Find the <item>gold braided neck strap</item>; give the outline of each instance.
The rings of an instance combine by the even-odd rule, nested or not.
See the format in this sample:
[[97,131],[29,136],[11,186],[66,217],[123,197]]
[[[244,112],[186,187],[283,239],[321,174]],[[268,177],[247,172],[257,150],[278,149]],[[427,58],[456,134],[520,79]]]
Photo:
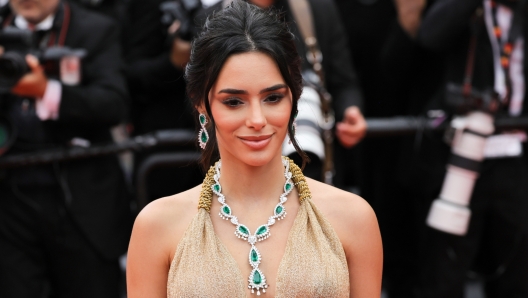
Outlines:
[[[215,165],[210,167],[203,181],[202,185],[202,189],[200,195],[200,199],[198,205],[198,209],[202,208],[209,212],[212,204],[213,194],[212,187],[215,183],[214,177],[215,173]],[[307,199],[311,198],[311,194],[307,184],[306,179],[301,170],[292,160],[286,157],[282,157],[289,161],[289,168],[292,175],[292,179],[296,187],[299,194],[299,200],[301,204],[306,198]]]

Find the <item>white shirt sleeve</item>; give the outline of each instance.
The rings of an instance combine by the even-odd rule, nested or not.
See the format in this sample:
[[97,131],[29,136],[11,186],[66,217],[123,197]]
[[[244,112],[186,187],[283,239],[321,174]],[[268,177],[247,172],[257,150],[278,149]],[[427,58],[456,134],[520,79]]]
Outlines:
[[57,120],[59,117],[59,109],[61,100],[62,92],[62,87],[61,83],[55,80],[48,80],[48,81],[44,95],[41,99],[36,99],[36,114],[42,121],[47,120]]

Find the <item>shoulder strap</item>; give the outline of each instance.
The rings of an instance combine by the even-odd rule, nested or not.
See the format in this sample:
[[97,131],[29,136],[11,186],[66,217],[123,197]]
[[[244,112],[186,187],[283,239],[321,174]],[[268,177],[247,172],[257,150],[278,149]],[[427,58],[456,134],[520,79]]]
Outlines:
[[311,8],[307,0],[287,0],[292,11],[293,16],[297,24],[307,49],[306,57],[308,61],[312,66],[314,70],[320,78],[321,83],[324,83],[324,78],[322,66],[322,56],[315,33],[314,25]]
[[332,184],[332,180],[334,168],[333,161],[333,134],[332,130],[335,122],[332,109],[332,97],[325,87],[324,70],[322,66],[323,55],[320,50],[317,39],[315,35],[314,23],[311,8],[308,0],[288,0],[288,2],[294,18],[298,26],[307,50],[306,57],[307,61],[311,64],[313,70],[317,75],[319,79],[319,83],[315,89],[319,94],[321,101],[321,111],[323,115],[325,125],[321,127],[323,130],[322,137],[325,147],[325,159],[323,165],[323,181],[328,184]]

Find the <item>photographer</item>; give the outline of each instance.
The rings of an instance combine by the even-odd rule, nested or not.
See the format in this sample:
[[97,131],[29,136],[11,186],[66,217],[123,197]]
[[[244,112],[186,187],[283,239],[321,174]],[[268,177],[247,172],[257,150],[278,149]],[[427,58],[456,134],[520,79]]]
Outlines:
[[[131,0],[128,5],[127,12],[128,20],[124,27],[124,50],[126,65],[126,76],[132,101],[131,122],[133,135],[139,135],[157,130],[170,129],[194,129],[195,119],[185,93],[184,68],[190,56],[190,43],[195,27],[192,21],[192,13],[183,9],[179,11],[188,18],[188,22],[172,18],[170,12],[165,13],[161,8],[166,6],[181,3],[180,1],[154,0]],[[201,182],[201,174],[198,168],[194,166],[172,169],[167,168],[154,170],[149,176],[148,183],[150,191],[148,200],[151,200],[180,192]],[[134,166],[136,170],[146,158],[160,152],[174,152],[174,148],[154,150],[135,154]],[[179,148],[176,150],[195,150],[197,144],[189,144],[188,148]],[[189,1],[195,3],[194,10],[201,9],[200,0]],[[182,25],[188,29],[183,35]],[[179,183],[174,183],[176,178]]]
[[[449,159],[451,146],[459,146],[460,139],[451,140],[438,133],[420,132],[414,141],[408,143],[407,154],[402,156],[402,166],[406,175],[408,195],[416,199],[417,221],[421,229],[419,256],[416,261],[417,267],[417,282],[413,291],[416,297],[463,297],[465,281],[470,276],[480,278],[485,284],[486,297],[528,297],[528,287],[526,283],[528,276],[528,222],[525,215],[528,210],[528,203],[526,143],[522,143],[525,132],[497,131],[487,138],[483,148],[484,157],[472,192],[469,209],[472,211],[466,235],[443,232],[424,225],[433,198],[446,199],[439,194],[445,177],[452,177],[452,166],[456,159]],[[527,114],[526,87],[526,49],[522,46],[527,34],[525,21],[527,13],[525,1],[480,1],[437,0],[433,2],[424,17],[415,39],[421,49],[407,47],[414,57],[405,57],[407,62],[427,57],[426,50],[442,56],[435,61],[443,61],[441,85],[413,80],[415,92],[422,92],[409,105],[413,113],[427,113],[442,123],[446,115],[453,115],[458,119],[466,115],[471,116],[477,111],[490,117],[514,117]],[[434,62],[420,68],[424,77],[434,68]],[[472,132],[458,129],[458,137]],[[423,87],[436,89],[433,94]],[[453,208],[458,210],[462,208],[453,203]],[[458,193],[465,189],[461,186]]]
[[[120,273],[118,257],[126,251],[130,228],[130,209],[121,169],[116,156],[111,156],[62,163],[0,170],[0,297],[118,297]],[[0,59],[1,84],[0,113],[11,122],[15,140],[5,154],[29,153],[57,147],[78,146],[111,142],[110,128],[124,119],[126,95],[125,82],[120,71],[120,54],[118,33],[115,24],[105,17],[87,11],[69,2],[57,0],[38,0],[32,1],[12,0],[0,13],[2,22],[1,41],[4,52]],[[64,54],[52,56],[52,50]],[[32,39],[26,38],[28,30]]]

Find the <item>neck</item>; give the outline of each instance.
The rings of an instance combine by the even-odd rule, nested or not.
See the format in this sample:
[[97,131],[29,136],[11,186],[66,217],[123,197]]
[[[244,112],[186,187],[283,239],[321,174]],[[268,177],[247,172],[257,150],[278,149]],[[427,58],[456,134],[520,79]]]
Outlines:
[[222,159],[221,175],[220,182],[222,186],[222,192],[230,202],[237,201],[243,203],[254,203],[263,202],[271,200],[275,200],[282,194],[285,181],[284,172],[281,155],[278,155],[268,163],[261,166],[250,166],[237,159],[227,157]]

